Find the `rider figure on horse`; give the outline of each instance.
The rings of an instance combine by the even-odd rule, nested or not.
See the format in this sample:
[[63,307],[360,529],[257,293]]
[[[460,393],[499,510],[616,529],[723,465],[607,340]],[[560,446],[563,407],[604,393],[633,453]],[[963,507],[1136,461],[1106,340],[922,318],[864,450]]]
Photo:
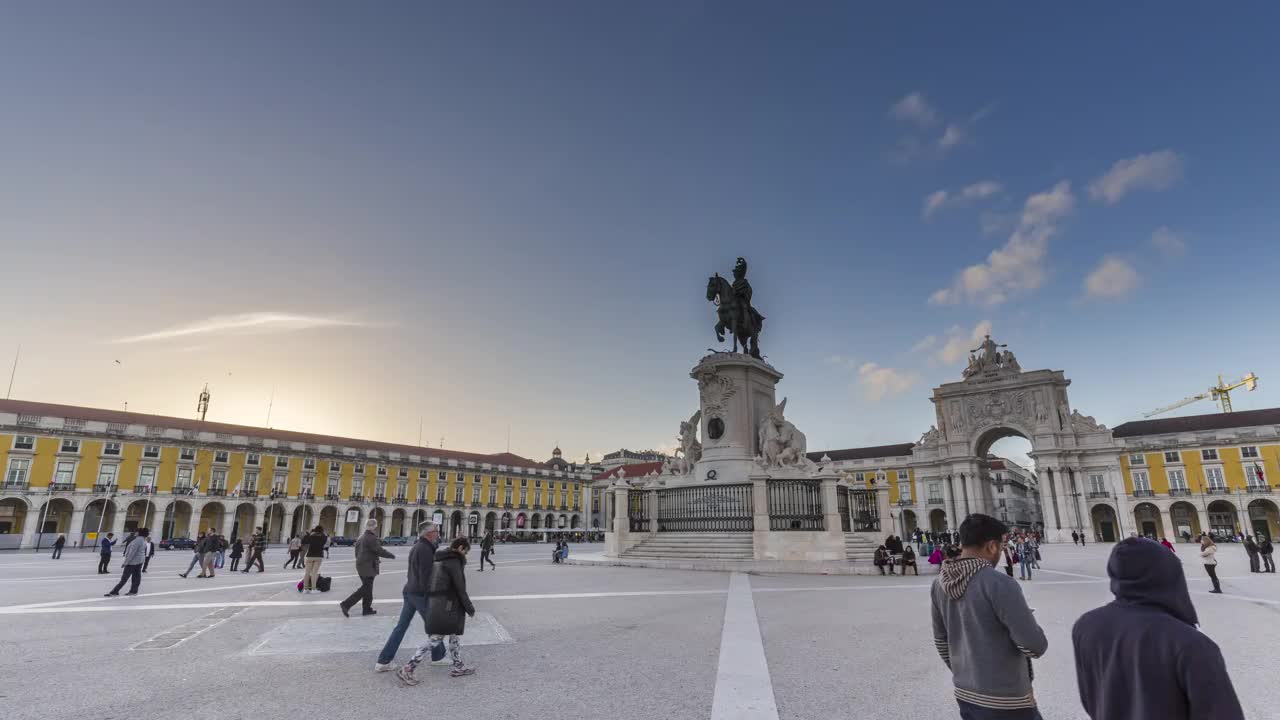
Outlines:
[[732,287],[736,301],[733,306],[737,316],[733,318],[733,328],[750,328],[754,325],[751,311],[752,287],[746,278],[747,264],[743,257],[738,257],[733,270],[734,281]]

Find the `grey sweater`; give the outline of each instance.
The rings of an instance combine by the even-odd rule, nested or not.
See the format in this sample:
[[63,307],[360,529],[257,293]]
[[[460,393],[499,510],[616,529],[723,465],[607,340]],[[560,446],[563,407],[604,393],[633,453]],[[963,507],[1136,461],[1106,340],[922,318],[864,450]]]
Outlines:
[[140,536],[135,536],[125,547],[122,566],[140,565],[143,564],[146,556],[147,543],[145,538]]
[[1035,706],[1030,659],[1040,657],[1047,649],[1047,640],[1027,604],[1017,581],[978,558],[959,558],[944,562],[940,577],[932,587],[932,623],[936,649],[951,670],[957,699],[991,709],[1015,709]]

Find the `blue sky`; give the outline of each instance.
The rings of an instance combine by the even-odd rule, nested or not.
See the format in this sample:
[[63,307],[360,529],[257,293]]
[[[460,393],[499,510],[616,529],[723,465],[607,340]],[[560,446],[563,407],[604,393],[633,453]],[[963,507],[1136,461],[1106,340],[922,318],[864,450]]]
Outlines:
[[1275,406],[1280,370],[1271,319],[1280,254],[1277,250],[1276,9],[1154,4],[1005,7],[731,3],[592,3],[283,3],[38,5],[0,10],[0,244],[6,257],[0,356],[24,346],[14,397],[189,415],[204,381],[214,388],[212,419],[260,424],[273,391],[272,425],[416,443],[420,417],[427,442],[476,451],[511,449],[542,458],[556,441],[573,457],[623,446],[667,445],[697,402],[687,371],[714,341],[704,282],[745,255],[766,326],[762,348],[786,377],[778,390],[813,449],[914,440],[932,421],[930,387],[960,377],[959,350],[987,323],[1027,367],[1066,370],[1074,407],[1112,425],[1201,390],[1217,377],[1257,372],[1261,389],[1235,399],[1238,408]]

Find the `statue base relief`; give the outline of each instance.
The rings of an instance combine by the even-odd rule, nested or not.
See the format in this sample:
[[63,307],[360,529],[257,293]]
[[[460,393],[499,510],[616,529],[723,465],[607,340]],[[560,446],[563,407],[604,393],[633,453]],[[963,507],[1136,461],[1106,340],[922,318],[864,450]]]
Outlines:
[[762,421],[775,408],[775,387],[784,375],[764,361],[741,353],[713,353],[702,358],[689,374],[699,385],[700,413],[701,458],[695,463],[691,477],[692,483],[743,483],[761,470],[755,459],[761,453],[758,444],[758,430]]

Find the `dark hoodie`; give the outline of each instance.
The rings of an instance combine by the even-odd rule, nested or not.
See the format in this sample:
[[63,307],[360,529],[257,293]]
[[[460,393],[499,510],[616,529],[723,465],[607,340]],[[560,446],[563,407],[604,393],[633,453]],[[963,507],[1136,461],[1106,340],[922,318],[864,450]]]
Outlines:
[[1079,691],[1082,703],[1092,720],[1243,720],[1243,714],[1217,644],[1196,629],[1198,621],[1179,559],[1153,541],[1133,537],[1118,544],[1112,552],[1107,568],[1115,601],[1081,616],[1072,632]]

